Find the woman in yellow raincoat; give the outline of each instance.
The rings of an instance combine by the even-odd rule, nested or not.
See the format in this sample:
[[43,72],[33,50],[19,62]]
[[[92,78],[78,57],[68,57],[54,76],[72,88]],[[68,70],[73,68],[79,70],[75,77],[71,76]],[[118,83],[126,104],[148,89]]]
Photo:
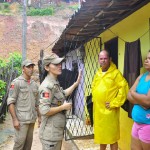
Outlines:
[[125,101],[127,96],[128,90],[128,84],[127,82],[120,72],[116,67],[116,65],[112,62],[108,51],[104,50],[102,50],[99,55],[99,63],[101,67],[100,68],[97,72],[92,83],[92,98],[94,106],[93,108],[94,120],[94,142],[98,144],[100,144],[100,150],[105,150],[108,143],[109,145],[110,143],[111,150],[118,150],[118,141],[120,137],[120,133],[119,118],[120,107]]

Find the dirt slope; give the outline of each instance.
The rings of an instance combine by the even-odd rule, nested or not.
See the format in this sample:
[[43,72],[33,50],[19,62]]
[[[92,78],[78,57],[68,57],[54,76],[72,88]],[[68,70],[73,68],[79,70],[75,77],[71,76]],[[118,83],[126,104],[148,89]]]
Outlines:
[[[63,10],[59,10],[54,16],[36,17],[27,17],[27,57],[30,59],[34,59],[32,60],[36,63],[39,58],[39,53],[41,49],[45,50],[46,53],[49,52],[54,44],[53,42],[58,39],[68,23],[70,17],[74,12],[74,11],[70,9],[67,9]],[[17,14],[17,15],[6,16],[0,15],[0,57],[6,58],[10,52],[12,52],[17,51],[21,53],[22,49],[22,16]],[[49,46],[48,50],[46,48]]]

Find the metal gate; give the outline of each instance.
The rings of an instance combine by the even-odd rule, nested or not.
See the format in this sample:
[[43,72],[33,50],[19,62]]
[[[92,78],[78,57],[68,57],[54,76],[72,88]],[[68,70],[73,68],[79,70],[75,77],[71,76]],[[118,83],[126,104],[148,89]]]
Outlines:
[[[63,72],[64,75],[62,75],[63,77],[60,81],[61,87],[62,85],[64,89],[70,86],[76,79],[78,74],[78,70],[81,69],[82,71],[82,77],[81,82],[77,88],[67,100],[67,101],[72,102],[73,105],[72,110],[66,112],[67,119],[65,131],[65,140],[91,138],[93,138],[93,104],[91,98],[91,85],[94,75],[97,70],[99,65],[98,62],[98,55],[100,51],[101,47],[101,41],[99,37],[97,37],[85,44],[81,44],[81,46],[77,48],[75,46],[75,40],[73,40],[74,44],[74,50],[68,49],[67,50],[68,53],[65,56],[65,61],[62,66]],[[73,43],[69,42],[71,48],[72,48],[71,44]],[[67,44],[67,49],[69,47]]]

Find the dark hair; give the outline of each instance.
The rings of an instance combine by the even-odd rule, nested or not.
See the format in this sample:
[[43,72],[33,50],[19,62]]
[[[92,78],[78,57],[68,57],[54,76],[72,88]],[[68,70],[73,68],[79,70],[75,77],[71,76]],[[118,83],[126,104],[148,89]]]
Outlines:
[[48,71],[44,69],[44,70],[41,75],[41,79],[40,83],[42,83],[47,75],[48,73]]

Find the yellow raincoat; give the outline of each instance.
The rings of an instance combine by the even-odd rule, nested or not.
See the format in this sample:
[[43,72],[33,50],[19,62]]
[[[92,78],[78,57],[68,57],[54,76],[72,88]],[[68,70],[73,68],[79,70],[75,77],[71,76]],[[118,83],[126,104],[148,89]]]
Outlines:
[[[125,101],[127,96],[128,90],[128,84],[120,72],[112,62],[111,63],[109,69],[104,74],[101,69],[101,68],[98,70],[94,78],[92,85],[92,98],[94,106],[93,108],[94,126],[94,139],[95,143],[100,144],[112,144],[118,141],[120,137],[119,115],[120,107]],[[105,108],[105,102],[110,102],[110,109]]]

